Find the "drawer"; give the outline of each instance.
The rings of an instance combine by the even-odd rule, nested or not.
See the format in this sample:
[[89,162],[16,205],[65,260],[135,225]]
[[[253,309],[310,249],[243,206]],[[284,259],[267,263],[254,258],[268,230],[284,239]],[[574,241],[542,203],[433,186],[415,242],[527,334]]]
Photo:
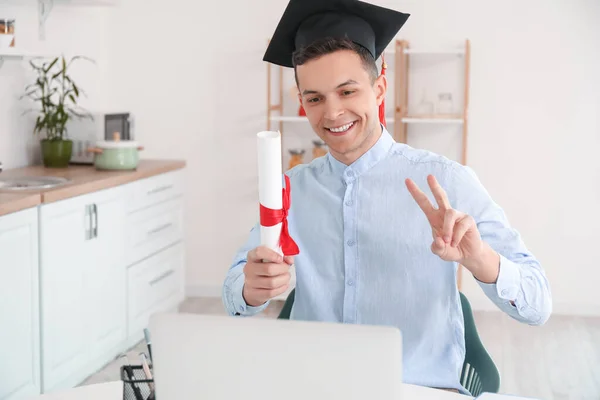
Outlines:
[[176,198],[142,210],[127,216],[127,232],[125,240],[126,242],[126,265],[131,265],[149,256],[154,253],[171,245],[183,239],[183,198]]
[[183,192],[183,171],[174,171],[147,178],[131,183],[129,189],[130,197],[128,200],[128,212],[134,212],[168,200],[182,196]]
[[128,336],[138,335],[147,326],[149,318],[153,313],[165,311],[176,306],[183,298],[184,286],[184,249],[183,244],[179,243],[139,263],[128,268]]

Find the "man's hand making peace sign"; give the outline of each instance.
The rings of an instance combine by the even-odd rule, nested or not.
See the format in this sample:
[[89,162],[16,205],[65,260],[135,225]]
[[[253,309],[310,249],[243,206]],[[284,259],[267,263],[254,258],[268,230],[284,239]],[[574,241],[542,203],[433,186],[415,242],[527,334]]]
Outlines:
[[427,197],[411,179],[406,179],[406,185],[409,191],[425,215],[432,229],[433,241],[431,248],[432,252],[444,260],[456,262],[466,267],[478,280],[488,283],[496,282],[499,271],[500,257],[481,237],[475,221],[471,216],[452,208],[450,204],[446,193],[433,176],[431,174],[426,178],[438,205],[438,209],[434,207]]

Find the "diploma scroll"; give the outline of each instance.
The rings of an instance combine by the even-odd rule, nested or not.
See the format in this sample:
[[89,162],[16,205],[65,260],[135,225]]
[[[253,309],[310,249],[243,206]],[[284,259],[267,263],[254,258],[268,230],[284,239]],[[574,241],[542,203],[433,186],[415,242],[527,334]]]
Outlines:
[[[258,171],[260,214],[260,227],[261,245],[268,247],[282,255],[295,255],[299,253],[297,245],[289,235],[287,217],[290,206],[290,193],[291,189],[289,177],[283,174],[282,170],[281,149],[281,136],[279,132],[265,131],[257,133],[258,147]],[[285,187],[283,182],[285,178]]]
[[[282,176],[281,143],[281,136],[279,132],[268,131],[258,132],[258,172],[259,194],[259,201],[261,205],[270,209],[278,210],[282,209],[282,189],[283,191]],[[261,221],[260,231],[261,237],[261,244],[274,250],[281,254],[280,239],[282,223],[279,223],[273,226],[263,226],[264,221]]]

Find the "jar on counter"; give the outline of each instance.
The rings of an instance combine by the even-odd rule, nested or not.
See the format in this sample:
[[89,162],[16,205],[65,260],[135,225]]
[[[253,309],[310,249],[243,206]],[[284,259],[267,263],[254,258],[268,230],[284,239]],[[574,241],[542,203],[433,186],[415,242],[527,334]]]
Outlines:
[[15,20],[13,19],[8,19],[0,18],[0,35],[13,35],[13,37],[8,47],[14,47],[15,45],[15,40],[14,36],[15,32]]
[[328,149],[324,142],[320,140],[314,140],[313,143],[313,147],[314,145],[312,152],[313,159],[327,155]]
[[289,163],[289,169],[290,169],[298,165],[303,163],[303,156],[306,150],[302,149],[290,149],[289,152],[291,156]]

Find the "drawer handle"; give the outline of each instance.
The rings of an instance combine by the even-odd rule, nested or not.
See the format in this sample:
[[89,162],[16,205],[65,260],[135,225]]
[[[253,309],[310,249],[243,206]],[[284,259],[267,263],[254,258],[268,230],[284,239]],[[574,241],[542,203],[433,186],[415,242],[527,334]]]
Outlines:
[[174,224],[172,223],[167,223],[160,226],[149,231],[148,231],[147,235],[149,236],[164,230],[172,226]]
[[150,285],[152,286],[168,277],[174,273],[175,272],[172,268],[171,270],[167,271],[161,275],[149,282]]
[[164,186],[163,186],[153,189],[148,192],[148,195],[150,195],[161,192],[167,190],[171,189],[174,186],[172,185],[166,185]]

